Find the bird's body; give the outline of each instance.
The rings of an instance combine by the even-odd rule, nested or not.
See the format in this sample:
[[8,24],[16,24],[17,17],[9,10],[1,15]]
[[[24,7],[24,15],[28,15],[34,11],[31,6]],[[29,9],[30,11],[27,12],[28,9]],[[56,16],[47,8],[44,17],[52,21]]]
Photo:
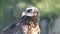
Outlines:
[[[33,13],[32,17],[31,15],[27,15],[27,12],[26,14],[22,14],[24,15],[20,18],[18,19],[20,20],[18,20],[8,28],[4,30],[2,34],[40,34],[40,29],[38,23],[38,17],[39,19],[38,14],[34,13]],[[36,15],[35,16],[35,14],[36,14]],[[34,16],[33,17],[33,15],[34,15]]]

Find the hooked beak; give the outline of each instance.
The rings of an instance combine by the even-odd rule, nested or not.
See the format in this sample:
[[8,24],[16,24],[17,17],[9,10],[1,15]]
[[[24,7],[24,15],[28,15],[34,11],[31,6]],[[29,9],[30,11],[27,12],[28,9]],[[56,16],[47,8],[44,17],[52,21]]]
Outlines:
[[22,16],[37,16],[39,13],[38,9],[34,7],[29,7],[25,9],[27,10],[23,12],[22,11]]

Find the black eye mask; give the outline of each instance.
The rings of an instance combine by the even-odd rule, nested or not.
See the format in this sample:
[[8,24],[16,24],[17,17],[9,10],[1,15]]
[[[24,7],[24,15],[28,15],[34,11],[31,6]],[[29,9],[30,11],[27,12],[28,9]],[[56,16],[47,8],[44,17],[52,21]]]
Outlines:
[[28,12],[28,13],[32,11],[32,9],[30,9],[26,11]]

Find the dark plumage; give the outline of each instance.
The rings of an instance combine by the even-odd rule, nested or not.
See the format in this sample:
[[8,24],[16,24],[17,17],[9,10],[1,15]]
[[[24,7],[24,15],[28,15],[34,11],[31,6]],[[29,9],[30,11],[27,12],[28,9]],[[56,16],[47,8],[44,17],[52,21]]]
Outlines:
[[[18,20],[13,24],[11,26],[4,30],[2,34],[39,34],[40,32],[39,25],[38,24],[38,20],[39,16],[37,15],[39,15],[36,9],[35,13],[34,11],[33,13],[31,7],[29,10],[28,8],[28,12],[26,9],[26,12],[22,13],[22,17],[20,18],[18,19],[20,20]],[[32,14],[33,15],[30,14],[31,12]],[[33,7],[33,9],[34,9],[34,8]],[[25,13],[26,13],[26,14],[25,15]],[[36,14],[36,15],[35,16],[35,14]]]

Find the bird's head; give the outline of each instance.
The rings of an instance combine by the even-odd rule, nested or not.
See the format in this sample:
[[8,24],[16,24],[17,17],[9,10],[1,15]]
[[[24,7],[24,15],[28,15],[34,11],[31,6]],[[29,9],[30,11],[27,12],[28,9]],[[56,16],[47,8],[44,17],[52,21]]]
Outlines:
[[30,7],[26,8],[26,9],[23,13],[22,11],[22,16],[30,16],[30,17],[34,16],[38,16],[39,14],[39,12],[37,8],[35,7]]

